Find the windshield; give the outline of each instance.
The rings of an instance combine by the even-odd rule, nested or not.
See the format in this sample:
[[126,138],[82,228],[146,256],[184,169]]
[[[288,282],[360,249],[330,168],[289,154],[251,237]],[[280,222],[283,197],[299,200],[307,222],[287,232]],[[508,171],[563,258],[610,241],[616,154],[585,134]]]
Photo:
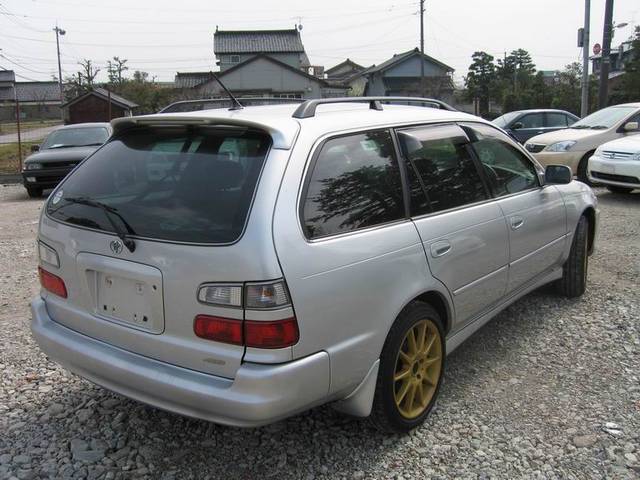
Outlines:
[[[120,218],[136,236],[172,241],[202,243],[227,243],[235,241],[242,234],[262,166],[271,143],[270,137],[262,133],[240,128],[217,128],[159,127],[132,130],[113,139],[88,159],[66,179],[54,197],[48,202],[47,213],[54,218],[73,224],[120,234],[104,211],[105,207]],[[98,202],[104,207],[96,208]]]
[[502,128],[504,128],[514,119],[519,115],[519,112],[511,112],[503,115],[493,120],[493,123],[498,126]]
[[103,127],[84,127],[82,128],[66,128],[57,130],[49,134],[43,143],[41,149],[57,148],[78,146],[101,145],[108,139],[109,133],[107,129]]
[[588,128],[593,129],[604,129],[611,128],[623,119],[635,112],[638,109],[634,107],[609,107],[593,113],[573,124],[570,128],[577,129],[584,129]]

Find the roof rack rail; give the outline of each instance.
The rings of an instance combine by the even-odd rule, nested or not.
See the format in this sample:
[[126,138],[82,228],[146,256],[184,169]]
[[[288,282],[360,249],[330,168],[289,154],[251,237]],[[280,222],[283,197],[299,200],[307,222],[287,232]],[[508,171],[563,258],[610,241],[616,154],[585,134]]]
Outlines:
[[458,111],[446,103],[436,99],[415,97],[385,96],[378,96],[376,97],[344,97],[316,99],[307,100],[300,104],[291,117],[300,119],[314,117],[315,115],[317,106],[326,104],[349,103],[369,103],[369,109],[383,111],[382,103],[400,102],[426,104],[430,107],[451,111]]
[[[183,100],[174,102],[161,109],[156,113],[172,113],[194,111],[219,108],[229,108],[229,98],[202,98],[204,99]],[[275,104],[290,104],[301,103],[303,99],[264,97],[237,97],[243,106],[253,106]]]

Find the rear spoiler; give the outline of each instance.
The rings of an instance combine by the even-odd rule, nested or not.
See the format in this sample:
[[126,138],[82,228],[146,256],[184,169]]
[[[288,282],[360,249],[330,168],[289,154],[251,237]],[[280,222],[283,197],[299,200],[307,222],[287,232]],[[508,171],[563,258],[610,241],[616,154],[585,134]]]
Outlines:
[[128,129],[143,126],[183,126],[187,125],[200,126],[231,126],[251,128],[263,131],[271,136],[273,143],[273,148],[287,150],[291,148],[300,128],[294,120],[282,121],[280,125],[269,125],[244,117],[240,118],[223,116],[217,117],[210,117],[180,114],[155,114],[151,115],[118,118],[111,121],[114,136]]

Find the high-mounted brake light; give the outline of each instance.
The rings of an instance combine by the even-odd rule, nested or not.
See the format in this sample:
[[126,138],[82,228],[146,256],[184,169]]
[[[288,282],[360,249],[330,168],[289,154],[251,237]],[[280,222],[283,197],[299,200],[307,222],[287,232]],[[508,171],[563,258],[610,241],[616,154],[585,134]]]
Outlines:
[[54,294],[63,298],[67,298],[67,293],[66,286],[63,279],[47,271],[40,267],[38,267],[39,276],[41,285],[44,289]]

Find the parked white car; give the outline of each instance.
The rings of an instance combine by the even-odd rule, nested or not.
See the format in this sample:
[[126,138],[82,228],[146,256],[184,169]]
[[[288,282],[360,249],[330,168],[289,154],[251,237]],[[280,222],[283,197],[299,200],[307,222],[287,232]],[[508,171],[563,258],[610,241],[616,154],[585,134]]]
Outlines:
[[640,134],[605,143],[598,148],[590,159],[588,165],[589,180],[605,185],[611,191],[615,193],[629,193],[635,189],[640,189]]
[[640,102],[636,102],[608,107],[591,114],[566,129],[561,130],[536,136],[526,142],[525,147],[536,159],[541,165],[565,165],[570,167],[579,180],[588,183],[587,167],[589,158],[593,155],[597,147],[607,142],[620,138],[625,138],[640,133],[638,125],[640,121]]

